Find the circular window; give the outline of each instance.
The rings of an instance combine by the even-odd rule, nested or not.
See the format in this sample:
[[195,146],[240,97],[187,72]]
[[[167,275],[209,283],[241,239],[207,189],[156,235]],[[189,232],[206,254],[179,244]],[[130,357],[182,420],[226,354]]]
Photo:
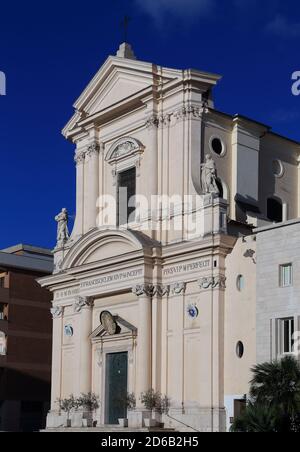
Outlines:
[[240,292],[244,290],[245,286],[245,279],[243,275],[239,275],[237,278],[236,286],[237,286],[238,291],[240,291]]
[[282,177],[284,174],[284,167],[281,161],[279,160],[274,160],[272,163],[272,171],[275,177]]
[[239,359],[241,359],[243,357],[244,353],[244,345],[240,340],[237,344],[236,349],[236,354]]
[[210,141],[210,146],[212,151],[219,156],[223,156],[225,153],[225,146],[222,140],[218,137],[212,137]]

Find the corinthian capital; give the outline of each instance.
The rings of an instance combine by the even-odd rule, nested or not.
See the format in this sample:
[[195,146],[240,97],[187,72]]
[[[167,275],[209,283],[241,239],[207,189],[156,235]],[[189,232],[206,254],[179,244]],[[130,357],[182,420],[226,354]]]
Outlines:
[[153,291],[153,295],[158,295],[156,296],[163,297],[169,295],[170,291],[170,286],[166,285],[158,285],[156,286],[155,286]]
[[77,165],[84,163],[85,157],[85,152],[82,150],[78,151],[76,151],[75,155],[74,160]]
[[172,285],[172,293],[173,295],[177,295],[184,294],[186,290],[186,283],[182,282],[179,282]]
[[200,289],[206,290],[210,288],[214,289],[218,288],[221,289],[225,289],[226,287],[226,277],[222,275],[217,275],[219,276],[204,277],[202,278],[198,281]]
[[100,150],[100,145],[96,142],[93,143],[88,147],[87,154],[89,156],[95,155],[99,154]]
[[50,311],[53,318],[54,319],[62,317],[63,312],[63,308],[58,306],[54,307],[50,310]]
[[135,295],[140,296],[146,295],[147,296],[153,296],[154,291],[154,287],[153,285],[143,284],[141,285],[137,285],[132,288],[132,291]]
[[79,313],[85,308],[91,307],[93,306],[93,302],[90,298],[86,297],[78,297],[75,299],[74,306],[74,311],[75,313]]

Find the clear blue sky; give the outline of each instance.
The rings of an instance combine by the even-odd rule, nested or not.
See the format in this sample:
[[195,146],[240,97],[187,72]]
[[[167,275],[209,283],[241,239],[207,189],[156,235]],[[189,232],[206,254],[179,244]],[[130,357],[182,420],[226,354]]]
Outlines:
[[0,70],[5,72],[7,77],[7,97],[0,97],[1,207],[0,248],[20,242],[50,247],[54,246],[56,227],[53,218],[62,207],[67,207],[71,214],[75,214],[75,169],[73,161],[73,145],[65,141],[60,132],[72,114],[72,104],[109,54],[114,54],[123,38],[119,24],[125,13],[132,18],[128,38],[139,59],[177,68],[196,68],[222,74],[224,78],[216,91],[216,107],[229,113],[240,113],[272,126],[278,132],[300,140],[300,98],[291,95],[291,74],[300,68],[299,48],[300,36],[300,0],[109,0],[86,0],[82,2],[61,1],[42,2],[29,0],[25,2],[2,2],[0,10]]

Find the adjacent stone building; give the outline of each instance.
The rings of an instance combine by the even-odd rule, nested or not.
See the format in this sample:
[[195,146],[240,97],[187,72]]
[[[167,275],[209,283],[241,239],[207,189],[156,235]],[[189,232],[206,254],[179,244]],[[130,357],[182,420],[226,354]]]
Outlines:
[[74,105],[75,114],[62,132],[75,146],[77,188],[75,225],[70,237],[67,228],[67,213],[65,209],[56,218],[58,229],[54,274],[38,281],[51,291],[53,299],[53,346],[51,411],[48,416],[48,428],[62,425],[57,399],[92,391],[100,397],[101,407],[93,416],[98,425],[114,424],[127,415],[123,399],[127,392],[135,394],[137,401],[135,413],[131,415],[131,426],[143,427],[145,415],[139,394],[152,388],[167,395],[170,400],[170,414],[164,418],[165,425],[181,430],[189,428],[204,431],[225,431],[248,391],[251,367],[256,361],[256,244],[252,229],[299,217],[299,144],[276,134],[269,127],[239,115],[232,116],[216,110],[214,103],[214,88],[222,77],[197,70],[175,70],[137,60],[129,44],[123,44],[116,55],[108,58]]
[[298,278],[300,266],[300,220],[296,219],[283,223],[262,228],[256,230],[257,244],[257,318],[256,322],[257,334],[257,362],[264,362],[275,359],[288,354],[299,351],[300,311],[300,282]]
[[49,250],[23,245],[19,245],[0,251],[0,431],[36,431],[44,427],[46,414],[49,408],[50,394],[52,333],[51,317],[49,310],[51,305],[49,293],[37,284],[36,279],[50,274],[53,270],[53,256]]

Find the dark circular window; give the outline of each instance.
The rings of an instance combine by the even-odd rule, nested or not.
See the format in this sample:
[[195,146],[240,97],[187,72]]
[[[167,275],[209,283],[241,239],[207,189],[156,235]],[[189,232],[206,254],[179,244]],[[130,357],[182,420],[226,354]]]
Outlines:
[[217,155],[222,156],[220,155],[224,154],[224,146],[220,138],[214,137],[211,141],[211,148]]
[[244,344],[240,341],[237,343],[236,350],[237,357],[241,359],[243,357],[244,353]]

